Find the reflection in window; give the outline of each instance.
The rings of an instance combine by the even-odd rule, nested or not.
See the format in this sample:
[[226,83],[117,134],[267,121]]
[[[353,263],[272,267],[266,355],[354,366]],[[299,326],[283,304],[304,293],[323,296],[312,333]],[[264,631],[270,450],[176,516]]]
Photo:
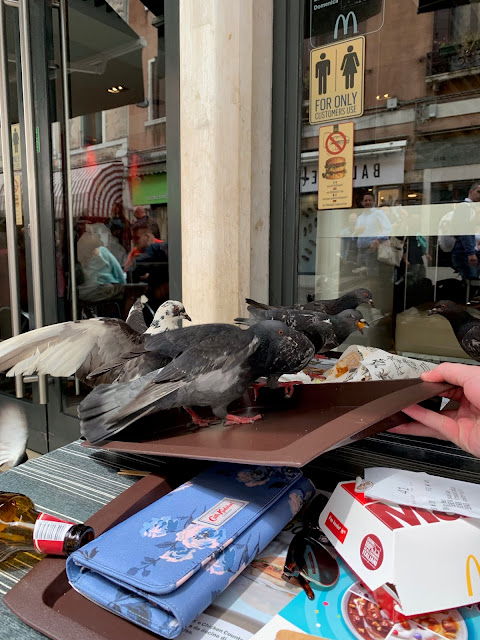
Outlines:
[[164,57],[159,51],[159,56],[148,61],[148,87],[149,93],[148,120],[151,121],[165,117],[165,68]]
[[103,142],[103,129],[102,125],[103,121],[102,112],[93,113],[82,116],[82,146],[88,146],[100,144]]

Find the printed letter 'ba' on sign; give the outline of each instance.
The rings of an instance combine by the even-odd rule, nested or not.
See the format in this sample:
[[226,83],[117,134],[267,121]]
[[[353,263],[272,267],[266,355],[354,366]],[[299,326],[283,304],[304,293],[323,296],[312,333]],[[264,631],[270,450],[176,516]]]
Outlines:
[[329,122],[358,117],[363,114],[364,104],[364,76],[365,42],[364,36],[354,38],[314,49],[310,52],[310,102],[309,117],[311,125],[316,123],[323,124]]

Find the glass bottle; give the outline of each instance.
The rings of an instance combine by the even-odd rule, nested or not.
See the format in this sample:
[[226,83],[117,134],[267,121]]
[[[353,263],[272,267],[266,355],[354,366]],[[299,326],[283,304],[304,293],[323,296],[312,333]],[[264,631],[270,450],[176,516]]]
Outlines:
[[20,551],[30,551],[42,554],[63,555],[68,555],[93,539],[95,535],[92,528],[83,524],[77,524],[62,520],[53,516],[37,511],[31,499],[24,494],[5,492],[0,492],[0,563],[10,556]]

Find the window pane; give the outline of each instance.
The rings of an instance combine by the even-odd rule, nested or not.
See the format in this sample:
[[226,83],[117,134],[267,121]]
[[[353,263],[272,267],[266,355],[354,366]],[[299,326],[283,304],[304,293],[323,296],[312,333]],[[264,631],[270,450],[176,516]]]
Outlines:
[[[467,359],[446,319],[426,315],[436,299],[447,298],[463,304],[480,295],[480,189],[476,181],[480,180],[480,3],[461,6],[417,14],[417,3],[385,0],[384,20],[382,3],[371,0],[333,4],[306,0],[303,60],[304,98],[298,240],[298,302],[336,297],[358,287],[368,287],[373,293],[376,308],[360,307],[372,325],[364,335],[353,333],[340,349],[351,343],[369,345],[423,357]],[[347,134],[347,122],[353,122],[353,134]],[[353,145],[352,167],[348,155]]]

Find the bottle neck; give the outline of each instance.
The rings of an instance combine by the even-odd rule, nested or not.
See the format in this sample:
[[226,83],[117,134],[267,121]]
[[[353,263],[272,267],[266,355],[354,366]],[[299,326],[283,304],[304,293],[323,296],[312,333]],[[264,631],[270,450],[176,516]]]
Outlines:
[[33,542],[36,550],[40,553],[52,555],[68,555],[94,538],[94,533],[92,528],[85,525],[68,522],[44,513],[40,513],[36,521],[33,534]]

